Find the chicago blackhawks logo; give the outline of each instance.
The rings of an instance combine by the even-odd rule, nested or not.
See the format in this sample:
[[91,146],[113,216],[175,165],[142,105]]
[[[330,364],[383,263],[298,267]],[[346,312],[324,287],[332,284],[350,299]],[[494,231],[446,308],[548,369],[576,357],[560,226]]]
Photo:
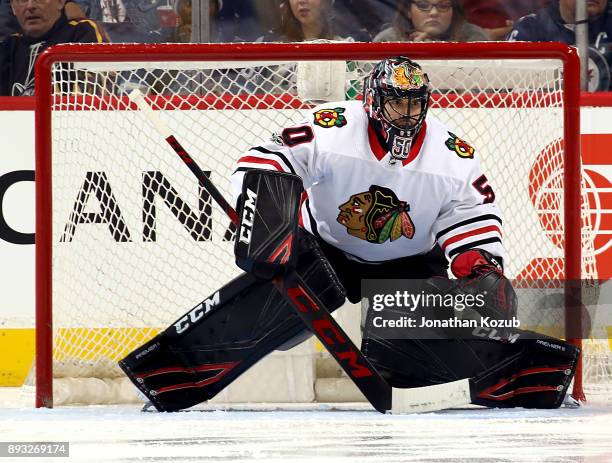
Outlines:
[[347,123],[346,117],[342,114],[346,109],[338,107],[333,109],[322,109],[314,113],[314,123],[319,126],[326,128],[335,127],[344,127]]
[[445,144],[449,150],[454,151],[459,157],[464,158],[473,158],[474,156],[475,149],[464,140],[460,138],[456,135],[449,131],[450,138],[446,140]]
[[407,90],[420,89],[424,84],[424,74],[422,70],[416,67],[406,64],[394,68],[392,75],[392,82],[394,86],[402,90]]
[[339,206],[340,212],[336,220],[346,227],[349,234],[372,243],[381,244],[388,240],[393,241],[403,236],[409,239],[413,238],[415,231],[414,225],[409,215],[410,207],[406,202],[399,200],[393,191],[385,187],[371,185],[368,191],[352,195],[347,202]]

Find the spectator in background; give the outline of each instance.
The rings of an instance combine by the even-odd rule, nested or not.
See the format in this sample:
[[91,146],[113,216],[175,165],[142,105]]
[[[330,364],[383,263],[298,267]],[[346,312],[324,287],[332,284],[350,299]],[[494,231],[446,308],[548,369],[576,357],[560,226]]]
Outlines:
[[[174,9],[176,16],[176,28],[172,38],[172,42],[188,43],[192,41],[192,0],[175,0]],[[209,12],[210,42],[214,43],[219,41],[219,30],[217,20],[222,0],[209,0]]]
[[[570,44],[575,44],[575,8],[576,0],[555,0],[547,7],[540,10],[536,13],[522,17],[515,25],[508,40],[521,41],[557,41]],[[589,0],[586,5],[589,29],[589,42],[594,43],[605,34],[612,40],[612,19],[608,0]]]
[[[20,31],[19,23],[12,11],[10,0],[0,0],[0,41],[4,40],[7,37],[12,34]],[[65,4],[64,9],[64,13],[68,19],[83,19],[87,17],[83,7],[78,3],[72,0],[68,0]]]
[[172,40],[176,42],[187,43],[191,42],[192,30],[192,0],[176,0],[174,7],[177,18],[176,30]]
[[104,36],[96,24],[90,20],[68,20],[63,10],[64,6],[64,0],[11,0],[11,6],[22,32],[11,35],[0,44],[0,95],[18,96],[34,94],[34,63],[41,52],[54,44],[70,42],[104,42]]
[[297,42],[320,39],[346,41],[363,40],[367,41],[369,37],[368,32],[354,30],[354,35],[345,30],[346,35],[339,34],[337,30],[333,7],[333,0],[288,0],[280,3],[280,28],[269,35],[258,39],[265,41]]
[[108,35],[112,42],[127,42],[150,43],[167,42],[175,31],[176,25],[176,17],[172,0],[78,0],[86,5],[86,12],[89,17],[97,21]]
[[336,35],[332,23],[332,9],[331,0],[288,0],[280,4],[281,14],[280,34],[281,41],[294,42],[298,42],[317,39],[340,40]]
[[548,4],[550,0],[462,0],[461,2],[466,14],[468,21],[477,25],[485,29],[485,30],[493,40],[505,40],[512,29],[514,21],[526,15],[534,12]]
[[[572,45],[575,44],[575,12],[576,0],[554,0],[549,6],[540,10],[536,13],[525,16],[516,22],[509,37],[510,41],[556,41]],[[601,90],[607,90],[611,88],[610,69],[612,65],[612,10],[608,0],[588,0],[586,6],[587,10],[589,50],[590,72],[588,88],[592,91]]]
[[19,25],[11,9],[10,0],[0,0],[0,40],[3,40],[10,35],[14,33],[19,31]]
[[[284,42],[298,42],[316,40],[337,40],[354,41],[354,37],[343,37],[337,34],[334,26],[332,4],[333,0],[288,0],[280,3],[280,25],[278,29],[262,36],[257,41]],[[295,64],[282,63],[278,65],[261,67],[246,67],[239,72],[233,83],[239,90],[256,93],[262,90],[269,91],[277,91],[281,89],[288,92],[295,92]]]
[[464,10],[458,0],[438,0],[434,1],[424,0],[400,0],[395,15],[392,26],[382,31],[374,38],[374,42],[409,41],[457,41],[461,42],[490,40],[483,28],[467,22]]

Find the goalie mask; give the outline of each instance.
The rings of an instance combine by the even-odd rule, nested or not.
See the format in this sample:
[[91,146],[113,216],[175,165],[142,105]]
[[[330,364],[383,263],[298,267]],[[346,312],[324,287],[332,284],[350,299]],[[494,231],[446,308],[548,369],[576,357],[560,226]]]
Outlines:
[[407,159],[413,141],[419,132],[424,121],[428,108],[431,91],[428,78],[419,65],[405,57],[387,58],[378,63],[365,79],[363,94],[364,107],[370,119],[380,126],[391,155],[390,163],[393,164],[398,160],[402,161]]

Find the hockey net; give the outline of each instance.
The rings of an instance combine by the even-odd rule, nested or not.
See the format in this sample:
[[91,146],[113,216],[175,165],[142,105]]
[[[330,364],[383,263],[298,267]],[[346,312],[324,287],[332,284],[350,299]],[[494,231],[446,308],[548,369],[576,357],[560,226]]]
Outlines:
[[[435,44],[169,45],[63,45],[39,59],[37,66],[37,393],[38,405],[69,402],[94,402],[111,390],[109,401],[122,400],[117,384],[126,383],[115,363],[239,273],[234,263],[228,220],[126,95],[138,87],[179,141],[207,172],[227,198],[231,198],[229,179],[236,161],[247,149],[281,128],[311,117],[309,110],[319,101],[358,98],[362,79],[378,59],[405,53],[423,64],[434,86],[431,112],[477,148],[504,215],[504,243],[508,253],[506,273],[527,287],[537,281],[580,277],[593,280],[597,277],[593,248],[592,218],[587,211],[588,197],[566,195],[568,186],[576,191],[581,181],[576,145],[577,124],[577,89],[574,57],[562,46],[528,44]],[[612,372],[607,336],[596,333],[585,343],[584,368],[577,376],[575,393],[582,395],[581,378],[588,387],[608,391]],[[274,398],[274,384],[259,384],[254,387],[269,390]],[[280,381],[294,381],[290,373],[282,372]],[[550,324],[563,326],[563,320],[555,319]],[[569,159],[573,169],[563,169]]]

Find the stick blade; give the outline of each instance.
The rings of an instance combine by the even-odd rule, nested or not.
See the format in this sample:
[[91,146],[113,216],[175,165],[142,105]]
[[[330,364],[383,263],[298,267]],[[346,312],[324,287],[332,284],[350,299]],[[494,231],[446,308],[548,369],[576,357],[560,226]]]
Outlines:
[[470,386],[469,379],[465,379],[456,381],[432,386],[405,389],[395,388],[392,389],[392,414],[405,414],[435,411],[464,406],[471,403]]

